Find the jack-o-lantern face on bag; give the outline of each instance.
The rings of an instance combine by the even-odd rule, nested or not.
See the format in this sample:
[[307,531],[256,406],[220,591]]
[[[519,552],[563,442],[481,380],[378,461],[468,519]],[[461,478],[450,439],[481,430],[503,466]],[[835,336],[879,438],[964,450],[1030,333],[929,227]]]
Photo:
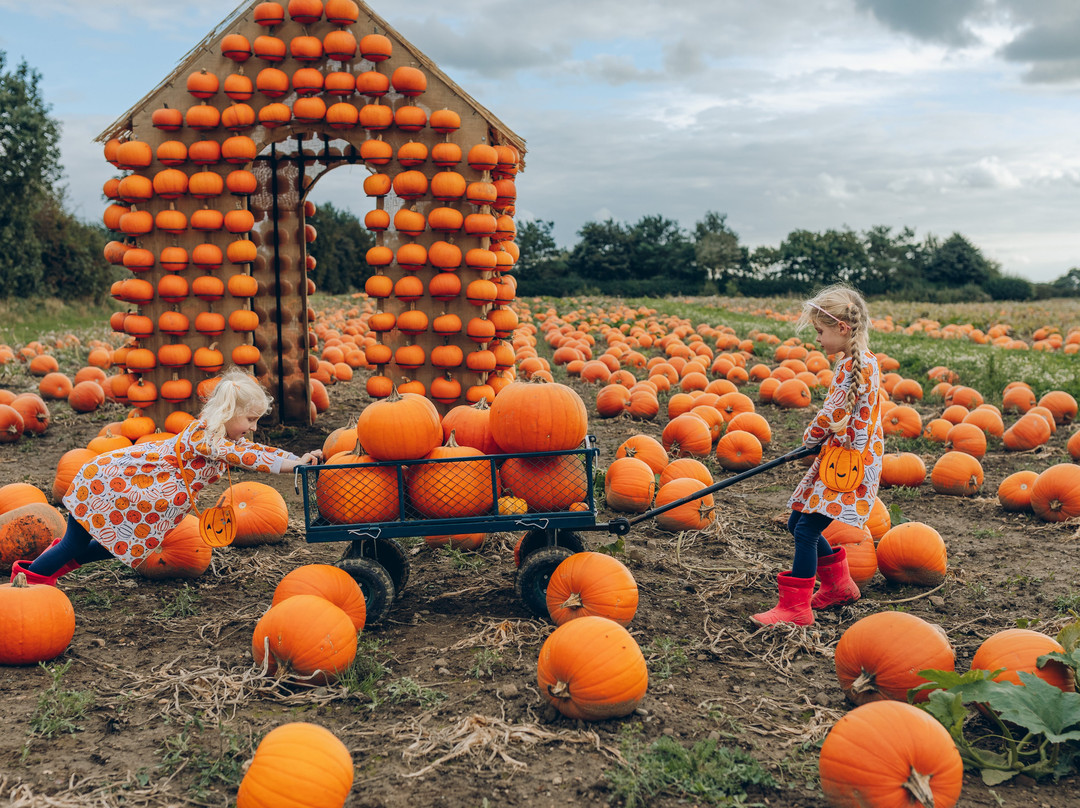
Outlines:
[[205,544],[212,547],[222,547],[230,545],[236,537],[237,529],[235,514],[231,506],[206,508],[199,516],[200,528],[200,534]]
[[840,492],[849,492],[855,490],[862,482],[864,474],[864,461],[861,453],[855,450],[839,446],[832,445],[826,447],[822,454],[822,458],[819,470],[819,476],[827,488]]

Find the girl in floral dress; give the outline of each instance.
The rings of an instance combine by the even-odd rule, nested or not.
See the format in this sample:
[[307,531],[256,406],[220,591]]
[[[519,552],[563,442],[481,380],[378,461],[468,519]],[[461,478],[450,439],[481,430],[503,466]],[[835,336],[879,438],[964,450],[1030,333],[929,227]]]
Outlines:
[[139,444],[99,455],[78,471],[62,501],[69,511],[66,533],[32,563],[17,560],[12,568],[12,579],[22,571],[30,583],[55,585],[58,578],[85,563],[116,557],[131,567],[138,567],[150,551],[194,508],[193,500],[204,487],[217,481],[230,465],[271,473],[286,473],[303,464],[322,459],[319,449],[299,457],[287,451],[255,443],[245,437],[255,430],[259,418],[267,412],[272,400],[255,379],[234,368],[223,375],[199,415],[176,438],[161,442]]
[[[793,509],[787,525],[796,542],[792,570],[778,575],[779,603],[773,609],[751,616],[751,620],[762,626],[785,622],[806,625],[814,623],[813,610],[853,602],[861,596],[850,576],[844,547],[832,548],[821,533],[835,520],[861,528],[867,520],[878,490],[884,445],[879,402],[880,372],[876,358],[869,348],[870,317],[865,301],[856,291],[842,284],[826,288],[804,304],[796,329],[812,324],[824,353],[842,355],[835,366],[833,378],[824,405],[804,433],[803,445],[840,445],[861,452],[865,472],[861,484],[848,493],[830,489],[820,477],[822,458],[820,452],[787,503]],[[813,586],[819,577],[821,586],[815,595]]]

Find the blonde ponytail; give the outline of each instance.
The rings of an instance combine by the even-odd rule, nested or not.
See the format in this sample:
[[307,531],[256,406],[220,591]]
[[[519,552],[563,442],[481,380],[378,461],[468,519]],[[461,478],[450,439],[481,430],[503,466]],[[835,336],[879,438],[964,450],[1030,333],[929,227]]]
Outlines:
[[223,374],[201,410],[200,418],[207,423],[206,432],[208,442],[212,445],[218,444],[225,436],[225,424],[237,415],[261,416],[269,410],[273,400],[252,376],[237,368],[231,368]]

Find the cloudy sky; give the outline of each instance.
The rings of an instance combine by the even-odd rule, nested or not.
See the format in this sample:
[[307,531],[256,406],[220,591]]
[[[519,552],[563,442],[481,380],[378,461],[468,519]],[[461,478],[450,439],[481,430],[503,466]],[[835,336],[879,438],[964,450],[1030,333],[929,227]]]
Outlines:
[[[1047,281],[1080,264],[1080,6],[1075,0],[639,0],[410,0],[407,4],[373,0],[368,4],[528,142],[527,171],[519,177],[518,216],[554,221],[557,241],[570,246],[583,222],[610,218],[631,223],[648,214],[662,214],[690,228],[708,210],[724,212],[745,245],[778,244],[791,230],[912,226],[918,235],[963,233],[1009,273]],[[0,50],[7,50],[9,67],[23,58],[43,74],[43,90],[64,130],[62,148],[70,202],[80,216],[96,219],[103,208],[99,188],[112,173],[92,138],[155,86],[199,40],[235,8],[231,0],[33,0],[0,0]],[[363,214],[369,205],[343,168],[322,179],[314,194]]]

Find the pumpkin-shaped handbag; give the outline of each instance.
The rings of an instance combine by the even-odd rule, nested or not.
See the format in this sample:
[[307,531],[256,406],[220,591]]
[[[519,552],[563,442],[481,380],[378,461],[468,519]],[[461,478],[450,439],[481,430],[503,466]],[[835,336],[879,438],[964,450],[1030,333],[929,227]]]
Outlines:
[[856,450],[833,443],[829,443],[822,450],[818,475],[827,488],[842,493],[854,491],[862,483],[864,475],[864,463],[862,453]]
[[231,467],[227,466],[230,498],[230,504],[206,508],[200,513],[195,504],[195,500],[183,468],[183,464],[179,434],[174,445],[182,479],[184,483],[192,509],[198,518],[200,535],[206,545],[212,547],[223,547],[232,544],[237,534],[237,520],[232,501]]

